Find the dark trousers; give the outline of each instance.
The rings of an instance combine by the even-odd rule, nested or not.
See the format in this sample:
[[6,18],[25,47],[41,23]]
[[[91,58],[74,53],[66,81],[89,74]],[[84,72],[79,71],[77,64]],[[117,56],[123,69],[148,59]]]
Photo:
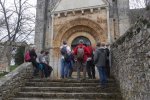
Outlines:
[[95,79],[95,64],[94,66],[93,61],[87,61],[86,67],[89,79]]
[[52,68],[52,67],[44,63],[42,63],[44,67],[43,68],[44,74],[46,78],[49,77],[53,69]]
[[[52,67],[44,63],[38,63],[38,69],[41,73],[41,77],[44,77],[45,76],[46,78],[49,77],[53,69],[52,68]],[[44,75],[44,76],[43,76],[43,75]]]
[[69,68],[69,77],[72,77],[73,69],[74,68]]
[[48,76],[50,76],[52,71],[53,71],[53,68],[51,66],[47,65],[48,69],[47,67],[48,71]]
[[36,76],[39,71],[38,69],[38,65],[36,61],[34,60],[30,60],[31,63],[32,61],[33,69],[33,76]]
[[73,69],[73,61],[71,61],[69,67],[69,77],[72,77]]
[[109,60],[107,60],[106,63],[106,74],[109,79],[110,77],[110,69]]

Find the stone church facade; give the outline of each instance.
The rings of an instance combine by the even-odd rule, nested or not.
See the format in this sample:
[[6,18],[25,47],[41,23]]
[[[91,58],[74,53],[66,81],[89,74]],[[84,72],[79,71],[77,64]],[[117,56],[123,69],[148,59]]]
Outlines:
[[66,40],[69,46],[73,47],[77,45],[79,39],[83,39],[85,42],[89,42],[94,48],[96,43],[96,42],[100,41],[101,42],[112,43],[112,42],[119,37],[130,27],[129,20],[127,13],[129,8],[129,1],[127,0],[109,0],[109,2],[106,0],[37,0],[37,9],[36,22],[35,43],[37,48],[37,52],[43,49],[48,49],[50,52],[50,65],[54,68],[53,75],[55,78],[59,77],[60,63],[60,57],[61,57],[59,48],[62,44],[62,40]]

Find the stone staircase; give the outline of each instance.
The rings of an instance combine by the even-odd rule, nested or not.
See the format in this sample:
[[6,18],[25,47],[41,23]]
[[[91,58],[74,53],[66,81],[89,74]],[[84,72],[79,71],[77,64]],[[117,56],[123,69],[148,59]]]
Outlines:
[[59,80],[41,79],[31,79],[29,82],[28,81],[24,87],[22,87],[21,91],[17,93],[15,97],[12,99],[10,100],[122,100],[121,94],[118,87],[117,88],[116,82],[112,79],[111,78],[107,84],[107,87],[103,89],[104,88],[96,87],[99,85],[99,81],[95,79],[96,80],[82,80],[78,81],[74,79],[63,80]]

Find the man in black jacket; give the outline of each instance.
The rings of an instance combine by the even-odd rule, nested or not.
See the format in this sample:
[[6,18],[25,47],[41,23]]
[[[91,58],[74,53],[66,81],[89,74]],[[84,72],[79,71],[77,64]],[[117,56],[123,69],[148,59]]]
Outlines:
[[99,41],[97,44],[96,52],[95,50],[94,57],[94,62],[96,66],[99,73],[100,81],[100,87],[104,88],[105,87],[107,82],[106,67],[106,59],[107,57],[104,46],[106,45],[102,43],[102,45]]

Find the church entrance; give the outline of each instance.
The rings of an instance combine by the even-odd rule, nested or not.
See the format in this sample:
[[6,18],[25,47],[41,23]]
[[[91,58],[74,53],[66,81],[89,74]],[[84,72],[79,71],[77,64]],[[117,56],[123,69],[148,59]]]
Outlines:
[[84,45],[89,44],[91,44],[91,41],[87,38],[83,36],[78,36],[80,37],[76,37],[72,42],[71,47],[73,49],[79,44],[79,40],[83,40],[84,41]]
[[[76,37],[74,40],[73,40],[71,44],[71,48],[72,50],[78,45],[80,40],[83,40],[84,41],[84,45],[89,44],[91,44],[91,42],[87,37],[81,36]],[[77,62],[75,60],[75,63],[73,65],[73,72],[76,72],[74,74],[78,73],[77,72]],[[81,72],[83,72],[83,69],[81,67]]]
[[[60,61],[59,61],[61,57],[60,52],[60,46],[61,46],[63,41],[66,40],[68,45],[73,49],[78,45],[79,41],[79,40],[83,40],[85,44],[89,43],[93,47],[95,47],[97,41],[101,41],[105,42],[107,40],[107,36],[106,32],[99,24],[94,21],[90,19],[84,18],[79,18],[81,17],[77,18],[76,18],[69,21],[63,22],[63,20],[61,20],[62,24],[62,26],[57,23],[62,18],[60,18],[56,20],[55,18],[54,25],[54,30],[53,28],[54,33],[52,34],[53,38],[54,39],[50,42],[55,46],[54,49],[53,48],[51,58],[52,62],[51,65],[54,66],[59,66],[57,67],[53,67],[54,71],[55,72],[53,72],[56,77],[60,77],[60,73],[61,67]],[[76,62],[74,63],[73,64],[73,77],[76,77],[77,72],[76,72],[78,64]],[[82,76],[82,73],[81,74]]]

